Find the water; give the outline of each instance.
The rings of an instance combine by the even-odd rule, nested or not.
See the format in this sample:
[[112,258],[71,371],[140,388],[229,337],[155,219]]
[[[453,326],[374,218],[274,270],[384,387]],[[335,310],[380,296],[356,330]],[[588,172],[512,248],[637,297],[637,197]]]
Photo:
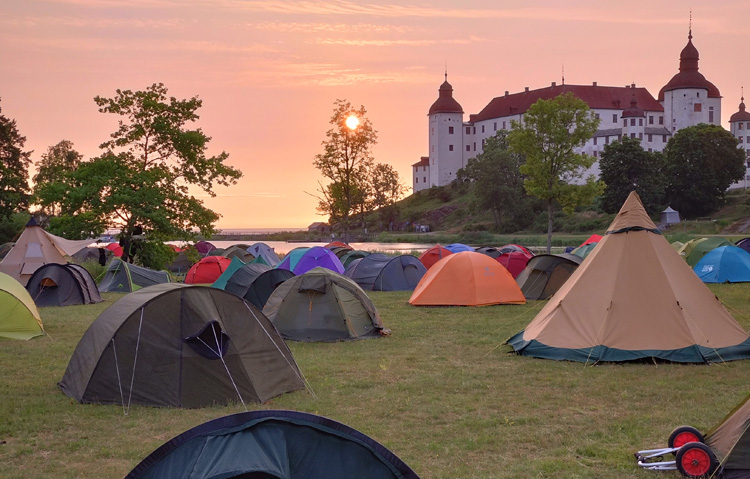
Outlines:
[[[408,254],[414,251],[422,252],[435,245],[433,244],[405,243],[379,243],[375,242],[359,243],[356,242],[348,244],[356,250],[371,251],[375,251],[393,254]],[[319,242],[296,242],[274,241],[262,241],[279,254],[286,254],[293,249],[300,247],[324,246],[327,243]],[[251,245],[255,241],[216,241],[210,240],[209,242],[218,248],[226,248],[235,244],[246,244]],[[178,245],[182,242],[170,242]]]

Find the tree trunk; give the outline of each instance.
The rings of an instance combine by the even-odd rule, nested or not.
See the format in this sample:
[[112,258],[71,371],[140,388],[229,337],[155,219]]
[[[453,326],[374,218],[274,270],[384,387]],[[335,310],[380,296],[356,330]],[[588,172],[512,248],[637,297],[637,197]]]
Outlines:
[[551,241],[553,229],[553,204],[551,200],[548,203],[548,217],[547,240],[547,254],[551,254]]

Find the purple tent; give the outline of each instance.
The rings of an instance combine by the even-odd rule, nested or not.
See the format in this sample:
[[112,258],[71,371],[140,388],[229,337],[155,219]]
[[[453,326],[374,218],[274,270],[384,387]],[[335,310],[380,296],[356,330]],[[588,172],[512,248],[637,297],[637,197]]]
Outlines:
[[209,252],[217,248],[211,243],[206,241],[200,241],[194,244],[196,249],[200,254],[204,256]]
[[316,267],[321,267],[326,268],[340,274],[344,273],[345,269],[337,256],[333,252],[326,248],[321,246],[317,246],[309,249],[301,256],[291,271],[296,275],[300,275]]

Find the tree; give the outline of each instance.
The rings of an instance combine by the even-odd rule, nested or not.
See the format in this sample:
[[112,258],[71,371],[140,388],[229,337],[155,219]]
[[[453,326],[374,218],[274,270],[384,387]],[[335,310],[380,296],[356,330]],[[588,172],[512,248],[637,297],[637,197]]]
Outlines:
[[718,125],[701,124],[679,130],[669,141],[665,149],[667,178],[666,198],[669,205],[679,211],[683,217],[695,217],[707,215],[716,210],[724,199],[726,191],[732,183],[743,178],[745,173],[745,158],[742,149],[738,149],[738,141],[733,135]]
[[18,133],[15,120],[4,117],[0,108],[0,218],[9,219],[14,212],[21,212],[27,210],[29,197],[28,178],[28,169],[31,163],[30,156],[32,151],[23,151],[26,138]]
[[660,152],[648,152],[642,148],[640,140],[625,136],[620,140],[606,145],[600,157],[599,164],[601,173],[600,178],[606,185],[601,200],[602,209],[608,213],[617,213],[631,191],[635,190],[639,195],[646,210],[651,213],[659,211],[664,207],[664,192],[666,184],[666,178],[664,170],[664,155]]
[[[47,152],[43,154],[37,165],[37,174],[33,177],[34,187],[34,195],[45,185],[51,183],[55,183],[66,174],[77,169],[83,156],[73,148],[73,143],[67,140],[63,140],[55,145],[49,147]],[[44,212],[52,215],[58,215],[61,211],[61,206],[59,202],[50,202],[47,206],[48,211]]]
[[596,131],[599,121],[591,112],[587,104],[570,93],[566,93],[551,100],[537,100],[524,115],[522,122],[513,121],[511,131],[508,136],[508,141],[512,150],[525,156],[525,162],[521,167],[521,173],[525,174],[524,188],[531,195],[546,201],[548,217],[547,240],[547,252],[551,252],[551,242],[554,214],[557,204],[567,213],[571,213],[577,206],[591,202],[603,189],[603,184],[597,181],[593,175],[583,178],[586,169],[592,166],[595,159],[588,155],[576,152],[576,149],[583,147]]
[[123,260],[132,260],[131,242],[142,230],[152,240],[193,238],[195,228],[206,237],[216,232],[213,225],[220,215],[209,209],[190,192],[197,187],[211,196],[215,196],[214,186],[235,184],[243,173],[225,163],[229,155],[225,152],[209,157],[206,152],[210,138],[200,129],[189,129],[187,125],[199,119],[197,112],[203,102],[195,97],[183,101],[167,95],[167,88],[159,82],[142,91],[118,90],[113,98],[95,97],[100,113],[112,113],[120,116],[118,130],[111,134],[111,139],[99,146],[105,151],[101,156],[80,163],[77,169],[64,175],[60,181],[46,184],[38,193],[40,204],[47,206],[58,200],[67,214],[51,221],[51,230],[73,237],[100,234],[106,228],[118,228],[124,248]]
[[494,137],[488,138],[482,152],[468,161],[466,166],[457,172],[457,181],[472,181],[474,185],[474,207],[492,212],[495,227],[500,231],[504,228],[515,229],[524,214],[528,212],[528,201],[524,189],[524,179],[520,172],[520,168],[524,161],[522,156],[509,150],[509,145],[507,139],[508,133],[503,130],[499,130]]
[[[373,128],[371,122],[366,117],[366,109],[362,106],[355,110],[347,100],[335,100],[333,114],[330,119],[331,128],[326,133],[327,139],[322,142],[324,152],[315,156],[314,164],[331,183],[318,189],[323,196],[319,201],[318,209],[321,213],[328,214],[333,225],[334,221],[339,223],[346,239],[351,225],[351,217],[365,197],[367,172],[373,162],[371,147],[377,143],[377,133]],[[349,118],[356,118],[359,122],[354,122]]]
[[395,204],[405,193],[407,189],[400,181],[399,173],[390,165],[383,163],[378,163],[373,165],[368,175],[370,179],[370,196],[369,207],[373,210],[377,210],[380,220],[382,229],[383,223],[392,219],[396,216]]

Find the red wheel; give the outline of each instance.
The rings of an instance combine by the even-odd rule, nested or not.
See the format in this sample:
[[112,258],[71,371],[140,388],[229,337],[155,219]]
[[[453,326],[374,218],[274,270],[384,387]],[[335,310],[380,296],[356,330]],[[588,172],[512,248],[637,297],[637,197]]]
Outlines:
[[715,471],[718,466],[717,459],[709,447],[702,443],[696,442],[692,442],[686,444],[679,449],[676,455],[676,466],[679,472],[684,476],[690,478],[701,478],[708,477]]
[[697,429],[690,426],[679,426],[670,435],[667,442],[669,448],[680,448],[685,444],[691,442],[704,442],[703,435]]

